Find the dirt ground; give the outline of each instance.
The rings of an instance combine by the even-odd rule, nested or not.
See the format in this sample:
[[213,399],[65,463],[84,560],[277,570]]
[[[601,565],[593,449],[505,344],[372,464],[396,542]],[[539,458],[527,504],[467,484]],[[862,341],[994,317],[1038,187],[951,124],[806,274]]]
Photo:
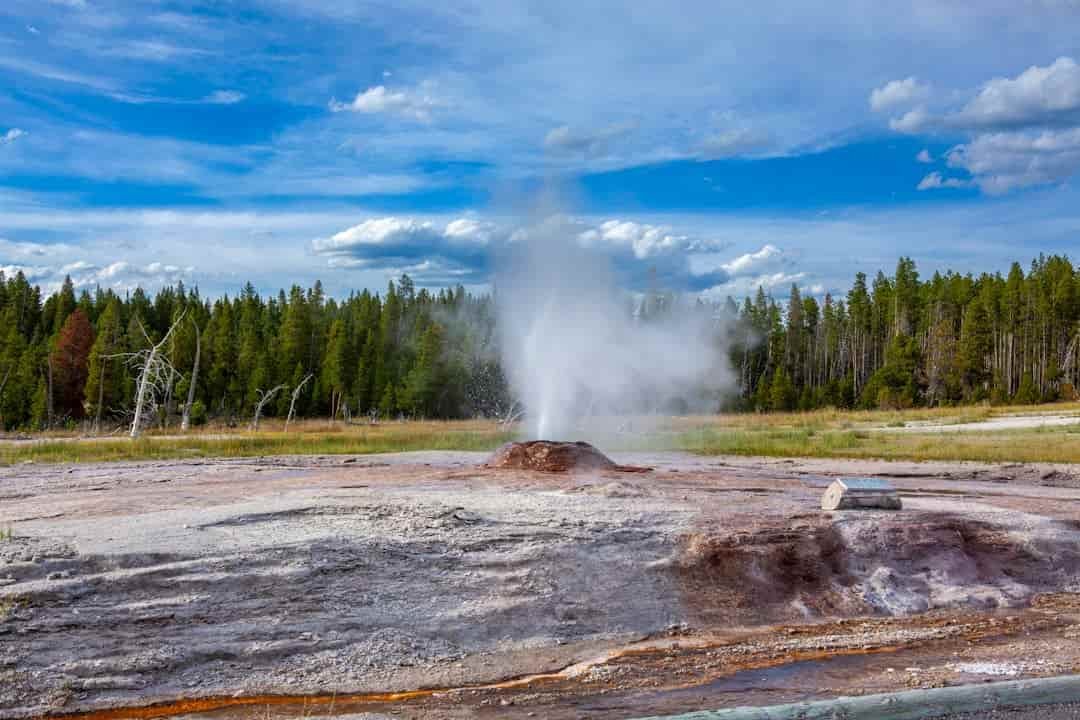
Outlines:
[[[543,473],[482,468],[483,454],[411,453],[398,455],[21,466],[0,469],[0,527],[13,531],[0,542],[0,718],[83,713],[100,719],[176,715],[212,717],[338,716],[439,718],[624,717],[1080,671],[1080,467],[701,457],[675,453],[617,453],[614,461],[650,472]],[[821,492],[834,475],[889,477],[901,491],[904,510],[824,513],[817,508]]]
[[1019,430],[1050,427],[1070,426],[1080,423],[1080,415],[1074,413],[1064,414],[1038,413],[1036,414],[1011,414],[976,422],[947,424],[933,421],[908,421],[902,426],[881,427],[873,429],[889,432],[934,433],[969,432],[984,432],[1010,430]]

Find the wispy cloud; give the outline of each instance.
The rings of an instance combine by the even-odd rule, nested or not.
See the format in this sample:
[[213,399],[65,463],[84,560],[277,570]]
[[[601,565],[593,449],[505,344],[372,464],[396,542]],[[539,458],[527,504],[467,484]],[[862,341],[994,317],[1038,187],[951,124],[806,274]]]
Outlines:
[[949,188],[958,189],[971,187],[974,185],[973,181],[954,177],[944,177],[939,171],[933,171],[926,175],[917,185],[917,189],[921,191],[936,189]]
[[14,142],[27,134],[25,131],[19,128],[11,128],[0,136],[0,145],[9,144]]
[[582,153],[595,156],[605,155],[611,150],[611,146],[619,140],[633,132],[637,127],[636,123],[626,122],[611,125],[591,130],[573,129],[568,125],[563,125],[552,129],[544,137],[544,147],[551,151],[567,153]]
[[210,104],[225,105],[233,105],[241,102],[246,98],[245,94],[234,90],[216,90],[203,98],[202,101]]

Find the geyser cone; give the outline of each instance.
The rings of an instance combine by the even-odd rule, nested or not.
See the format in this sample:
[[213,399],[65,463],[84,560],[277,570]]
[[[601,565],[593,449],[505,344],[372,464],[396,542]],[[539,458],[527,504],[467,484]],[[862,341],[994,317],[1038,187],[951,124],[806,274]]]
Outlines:
[[566,442],[542,440],[521,442],[511,442],[499,448],[485,464],[488,468],[530,470],[549,472],[560,472],[598,470],[614,470],[620,467],[591,444],[584,442]]

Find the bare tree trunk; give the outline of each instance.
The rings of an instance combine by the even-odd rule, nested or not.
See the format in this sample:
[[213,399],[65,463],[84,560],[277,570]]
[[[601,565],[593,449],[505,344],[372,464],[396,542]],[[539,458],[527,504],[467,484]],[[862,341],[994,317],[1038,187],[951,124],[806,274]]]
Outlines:
[[190,428],[191,411],[194,399],[198,376],[201,351],[201,334],[197,322],[193,318],[196,334],[196,350],[191,379],[189,384],[188,395],[183,411],[182,416],[181,430],[186,433]]
[[101,364],[101,370],[99,374],[99,388],[98,397],[93,429],[95,435],[100,432],[100,424],[107,367],[109,359],[103,356],[100,358]]
[[53,401],[53,368],[50,354],[47,358],[47,369],[48,373],[47,390],[47,429],[51,429],[53,424],[53,414],[54,410]]
[[285,424],[285,431],[287,432],[290,423],[295,415],[295,404],[303,388],[309,380],[313,377],[313,373],[309,373],[304,378],[297,386],[292,393],[289,410]]
[[169,417],[172,413],[173,392],[174,378],[170,377],[166,387],[164,405],[164,410],[160,422],[160,427],[164,430],[167,426]]
[[257,431],[259,422],[263,408],[276,393],[285,387],[284,385],[279,385],[264,394],[260,389],[255,390],[259,397],[255,410],[251,427],[252,431]]
[[2,381],[0,381],[0,433],[4,429],[2,400],[5,387],[11,374],[14,362],[7,370]]
[[[129,435],[133,439],[138,438],[141,433],[141,429],[145,408],[149,395],[160,388],[150,386],[155,385],[163,379],[162,374],[163,368],[159,367],[159,352],[184,317],[183,312],[159,342],[151,347],[147,355],[140,373],[133,420]],[[170,383],[172,368],[170,364],[167,368],[170,375],[169,379]],[[149,337],[143,328],[144,336]]]

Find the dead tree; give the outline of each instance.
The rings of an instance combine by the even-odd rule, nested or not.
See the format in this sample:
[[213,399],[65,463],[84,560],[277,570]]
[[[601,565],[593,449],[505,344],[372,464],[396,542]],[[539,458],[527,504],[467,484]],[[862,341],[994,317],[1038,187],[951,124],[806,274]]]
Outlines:
[[51,353],[47,357],[46,361],[47,365],[47,396],[46,400],[47,412],[47,424],[46,429],[51,429],[53,425],[54,419],[53,390],[53,367]]
[[507,410],[503,418],[501,419],[500,424],[504,430],[508,429],[522,417],[523,412],[519,407],[518,403],[515,399]]
[[285,424],[285,431],[287,432],[290,423],[295,415],[295,408],[296,402],[301,392],[308,381],[313,377],[313,373],[309,373],[304,378],[296,387],[292,393],[289,410]]
[[192,321],[195,328],[196,338],[196,347],[192,373],[190,380],[187,399],[183,409],[182,415],[181,430],[186,432],[190,429],[191,411],[194,400],[196,387],[198,378],[201,349],[201,335],[197,320],[193,319]]
[[266,392],[256,388],[256,393],[259,398],[256,405],[251,426],[251,431],[257,431],[260,418],[264,407],[276,393],[286,386],[280,384]]
[[154,344],[139,321],[139,327],[151,347],[135,353],[125,354],[131,364],[138,369],[139,380],[136,395],[133,420],[129,436],[134,439],[139,437],[148,409],[157,408],[157,396],[170,387],[177,374],[170,362],[160,351],[184,316],[183,312],[159,342]]
[[13,368],[14,364],[8,366],[8,368],[2,380],[0,380],[0,432],[2,432],[4,428],[3,417],[3,409],[2,402],[4,390]]

